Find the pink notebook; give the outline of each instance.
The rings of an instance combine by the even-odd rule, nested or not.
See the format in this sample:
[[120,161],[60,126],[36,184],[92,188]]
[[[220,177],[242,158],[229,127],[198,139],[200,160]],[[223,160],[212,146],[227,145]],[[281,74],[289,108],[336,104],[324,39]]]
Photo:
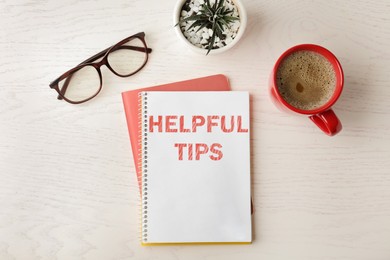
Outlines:
[[143,91],[230,91],[230,87],[228,79],[226,76],[219,74],[211,76],[194,79],[167,84],[150,87],[123,92],[122,95],[128,128],[134,160],[139,187],[141,190],[141,173],[139,168],[137,167],[139,158],[138,150],[140,150],[139,143],[138,129],[139,123],[139,111],[138,107],[139,93]]

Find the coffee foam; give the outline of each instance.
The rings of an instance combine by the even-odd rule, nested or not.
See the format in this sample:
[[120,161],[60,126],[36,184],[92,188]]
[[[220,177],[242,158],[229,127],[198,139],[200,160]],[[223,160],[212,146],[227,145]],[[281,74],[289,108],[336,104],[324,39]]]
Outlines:
[[336,74],[331,63],[324,56],[312,51],[299,51],[293,53],[285,58],[280,65],[277,72],[277,85],[279,92],[284,100],[294,107],[304,110],[313,110],[322,106],[328,102],[334,93],[336,86]]

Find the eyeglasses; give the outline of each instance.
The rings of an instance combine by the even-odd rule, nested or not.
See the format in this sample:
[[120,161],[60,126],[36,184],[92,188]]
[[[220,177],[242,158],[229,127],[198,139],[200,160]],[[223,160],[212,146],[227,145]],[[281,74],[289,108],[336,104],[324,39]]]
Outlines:
[[[100,67],[106,65],[111,72],[120,77],[128,77],[135,74],[143,68],[147,62],[148,58],[148,54],[152,52],[152,49],[148,48],[144,39],[145,35],[143,31],[127,38],[89,58],[50,83],[50,88],[55,89],[58,93],[58,100],[64,100],[72,104],[79,104],[90,100],[96,96],[102,90],[102,75]],[[96,60],[101,59],[100,62]]]

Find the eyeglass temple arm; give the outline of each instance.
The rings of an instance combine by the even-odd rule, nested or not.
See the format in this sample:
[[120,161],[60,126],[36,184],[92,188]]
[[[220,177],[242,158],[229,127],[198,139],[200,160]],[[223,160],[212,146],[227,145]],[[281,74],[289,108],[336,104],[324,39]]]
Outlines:
[[[80,65],[92,62],[104,56],[111,47],[110,47],[106,49],[93,56],[79,64]],[[145,52],[145,48],[144,47],[130,46],[119,46],[112,50],[113,51],[114,51],[122,49],[126,49],[133,50],[141,52]],[[152,51],[152,49],[150,48],[146,48],[146,52],[149,53],[153,52]]]
[[[104,56],[107,52],[112,46],[108,48],[107,48],[79,64],[78,66],[88,63],[92,62]],[[145,52],[145,48],[141,47],[133,46],[119,46],[112,51],[115,51],[121,49],[126,49],[138,51],[143,52]],[[70,81],[73,75],[71,73],[66,79],[60,91],[63,96],[65,94]],[[146,48],[146,52],[149,53],[153,52],[152,51],[152,49],[150,48]],[[57,98],[58,100],[62,100],[63,99],[61,95],[58,95]]]

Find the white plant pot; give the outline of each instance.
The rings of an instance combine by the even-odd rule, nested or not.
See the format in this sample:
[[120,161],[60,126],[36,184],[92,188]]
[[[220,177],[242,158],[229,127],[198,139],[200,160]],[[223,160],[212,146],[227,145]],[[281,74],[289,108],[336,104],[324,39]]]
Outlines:
[[[237,8],[239,13],[240,21],[240,26],[236,36],[230,43],[223,47],[211,50],[209,54],[210,55],[218,54],[226,51],[233,47],[241,38],[243,36],[247,23],[247,14],[245,8],[240,0],[232,0]],[[189,48],[195,52],[203,55],[207,55],[206,54],[208,50],[196,46],[186,39],[179,25],[174,27],[174,28],[179,39]],[[178,0],[176,4],[174,9],[173,20],[173,24],[176,25],[179,21],[181,13],[182,8],[186,0]]]

